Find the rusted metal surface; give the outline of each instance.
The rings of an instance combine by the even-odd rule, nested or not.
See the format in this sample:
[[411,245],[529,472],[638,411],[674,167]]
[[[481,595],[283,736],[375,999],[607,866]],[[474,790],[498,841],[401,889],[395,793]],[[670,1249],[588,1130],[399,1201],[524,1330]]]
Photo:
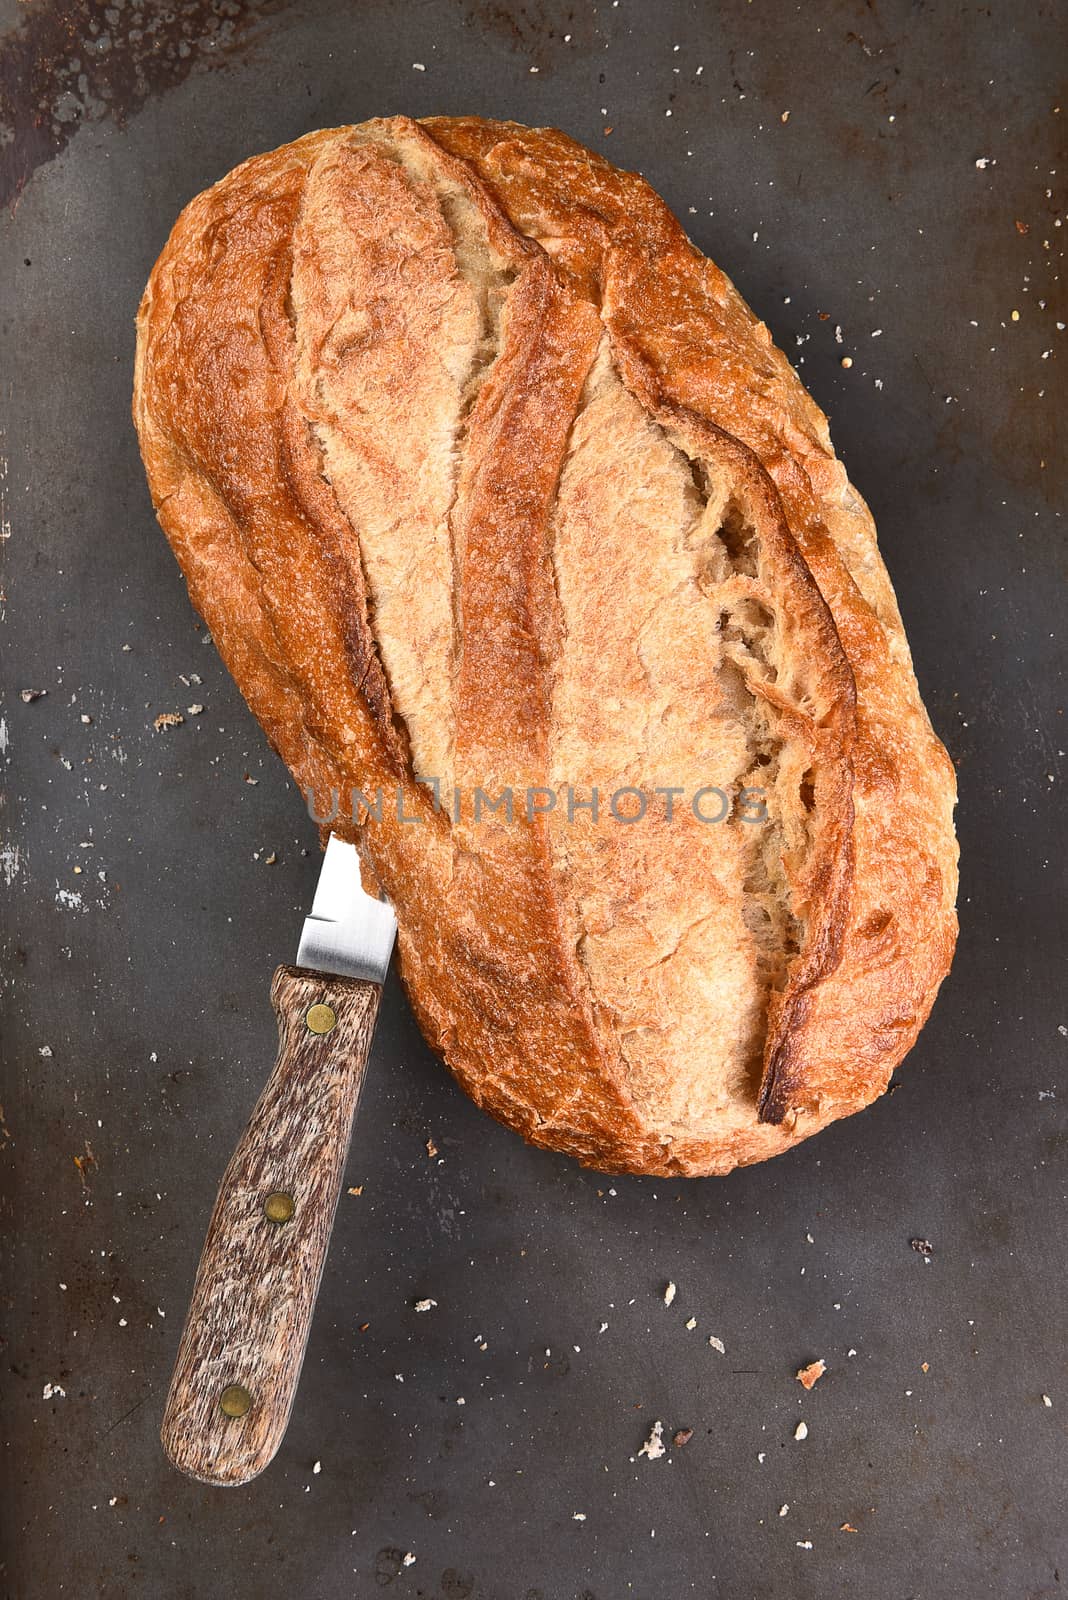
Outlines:
[[18,23],[4,38],[0,62],[0,206],[15,202],[34,170],[60,153],[83,124],[107,117],[123,128],[150,99],[180,85],[192,70],[229,64],[254,37],[254,24],[277,6],[264,0],[171,0],[162,5],[152,0],[125,0],[117,6],[102,0],[27,0]]
[[[1061,35],[1059,7],[832,0],[811,6],[512,3],[507,0],[96,7],[1,0],[0,529],[4,536],[4,1075],[0,1137],[5,1230],[2,1593],[17,1597],[423,1597],[427,1600],[636,1600],[1054,1597],[1068,1572],[1062,1485],[1068,1391],[1061,1240],[1068,1134],[1062,973],[1064,453]],[[829,415],[837,446],[874,509],[933,718],[959,766],[963,936],[955,969],[894,1094],[776,1163],[713,1182],[607,1180],[522,1145],[467,1103],[423,1045],[398,990],[389,987],[295,1417],[277,1462],[247,1490],[209,1491],[173,1474],[158,1445],[159,1418],[212,1197],[274,1049],[266,986],[315,887],[315,831],[194,619],[148,501],[128,415],[133,310],[152,263],[181,204],[246,155],[320,126],[399,111],[472,112],[557,124],[649,177],[768,323]],[[688,1442],[655,1460],[637,1454],[656,1422]],[[828,1368],[810,1394],[794,1374],[820,1356]]]

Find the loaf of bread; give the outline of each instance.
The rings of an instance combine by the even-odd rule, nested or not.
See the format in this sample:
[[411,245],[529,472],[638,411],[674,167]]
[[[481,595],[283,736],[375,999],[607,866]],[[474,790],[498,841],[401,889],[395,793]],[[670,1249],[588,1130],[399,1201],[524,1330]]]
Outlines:
[[139,314],[134,413],[156,511],[225,663],[319,819],[353,841],[398,915],[400,970],[424,1033],[474,1100],[529,1139],[610,1172],[714,1174],[773,1155],[878,1096],[925,1021],[954,949],[954,772],[927,719],[870,515],[831,450],[826,421],[758,319],[647,186],[556,132],[474,119],[389,119],[314,134],[245,163],[185,208],[151,276]]

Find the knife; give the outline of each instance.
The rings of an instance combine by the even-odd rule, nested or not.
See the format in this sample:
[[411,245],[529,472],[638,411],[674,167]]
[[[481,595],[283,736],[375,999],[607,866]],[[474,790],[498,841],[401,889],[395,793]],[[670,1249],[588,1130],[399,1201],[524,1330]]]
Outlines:
[[280,1032],[276,1065],[223,1177],[204,1245],[163,1417],[161,1436],[165,1453],[180,1471],[209,1484],[239,1486],[267,1467],[284,1437],[298,1382],[339,1195],[351,1132],[397,926],[392,907],[364,892],[356,848],[330,835],[310,916],[305,921],[295,965],[278,967],[270,990]]

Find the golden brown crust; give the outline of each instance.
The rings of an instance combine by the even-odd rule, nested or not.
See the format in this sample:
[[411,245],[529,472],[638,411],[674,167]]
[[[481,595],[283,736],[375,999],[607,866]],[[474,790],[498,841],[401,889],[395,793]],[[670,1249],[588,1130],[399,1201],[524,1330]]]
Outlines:
[[[320,133],[246,163],[186,208],[154,270],[139,316],[135,416],[157,511],[221,654],[303,792],[387,794],[381,821],[336,824],[361,847],[398,911],[401,969],[422,1027],[473,1098],[527,1137],[608,1169],[693,1175],[763,1158],[875,1098],[922,1025],[953,951],[952,771],[926,720],[869,516],[831,454],[825,421],[721,273],[696,252],[649,188],[553,132],[468,120],[392,121]],[[742,671],[737,727],[774,751],[777,845],[767,858],[800,940],[772,971],[745,929],[723,948],[741,962],[746,996],[765,994],[760,1064],[706,1090],[698,1063],[685,1094],[655,1081],[644,1020],[668,993],[661,969],[635,966],[639,1013],[603,979],[626,919],[590,924],[561,868],[570,850],[577,883],[600,845],[542,815],[521,826],[452,824],[417,780],[416,758],[440,752],[456,782],[524,785],[545,780],[558,730],[562,663],[584,640],[568,599],[567,503],[577,517],[588,489],[577,444],[597,374],[604,408],[677,478],[696,521],[713,513],[692,484],[712,474],[745,510],[753,572],[720,572],[708,592],[767,616],[780,674],[741,643],[714,645]],[[403,405],[406,374],[427,376],[400,431],[428,464],[414,498],[373,407]],[[724,911],[737,911],[748,836],[740,828],[678,891],[681,900],[737,881]],[[423,579],[392,566],[404,515],[433,559]],[[681,1012],[663,1046],[667,1080],[701,1030]],[[612,842],[614,868],[636,891],[644,865]],[[421,654],[413,661],[390,605],[408,606]],[[635,955],[649,928],[626,925],[623,949]],[[392,812],[397,786],[414,824]],[[362,278],[338,289],[357,254]]]

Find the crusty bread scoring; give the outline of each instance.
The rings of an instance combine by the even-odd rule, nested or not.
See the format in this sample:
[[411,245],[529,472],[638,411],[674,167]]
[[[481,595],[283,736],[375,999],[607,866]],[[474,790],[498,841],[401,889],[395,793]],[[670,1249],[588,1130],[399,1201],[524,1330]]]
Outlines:
[[[715,1173],[771,1155],[877,1096],[923,1024],[953,952],[956,873],[953,772],[920,702],[901,623],[868,513],[832,453],[825,419],[726,278],[692,246],[653,191],[555,132],[471,119],[391,119],[315,134],[246,163],[186,207],[151,277],[139,315],[135,417],[157,512],[225,662],[305,794],[343,797],[336,830],[353,839],[398,912],[401,970],[422,1028],[474,1099],[529,1138],[609,1171]],[[449,804],[476,789],[516,795],[513,817]],[[729,797],[723,822],[701,822],[689,800],[710,785]],[[612,817],[606,798],[625,787],[646,796],[640,821]],[[386,803],[359,827],[343,811],[352,789]],[[525,813],[525,791],[559,794],[555,809]],[[745,811],[751,790],[763,795],[763,821]]]

